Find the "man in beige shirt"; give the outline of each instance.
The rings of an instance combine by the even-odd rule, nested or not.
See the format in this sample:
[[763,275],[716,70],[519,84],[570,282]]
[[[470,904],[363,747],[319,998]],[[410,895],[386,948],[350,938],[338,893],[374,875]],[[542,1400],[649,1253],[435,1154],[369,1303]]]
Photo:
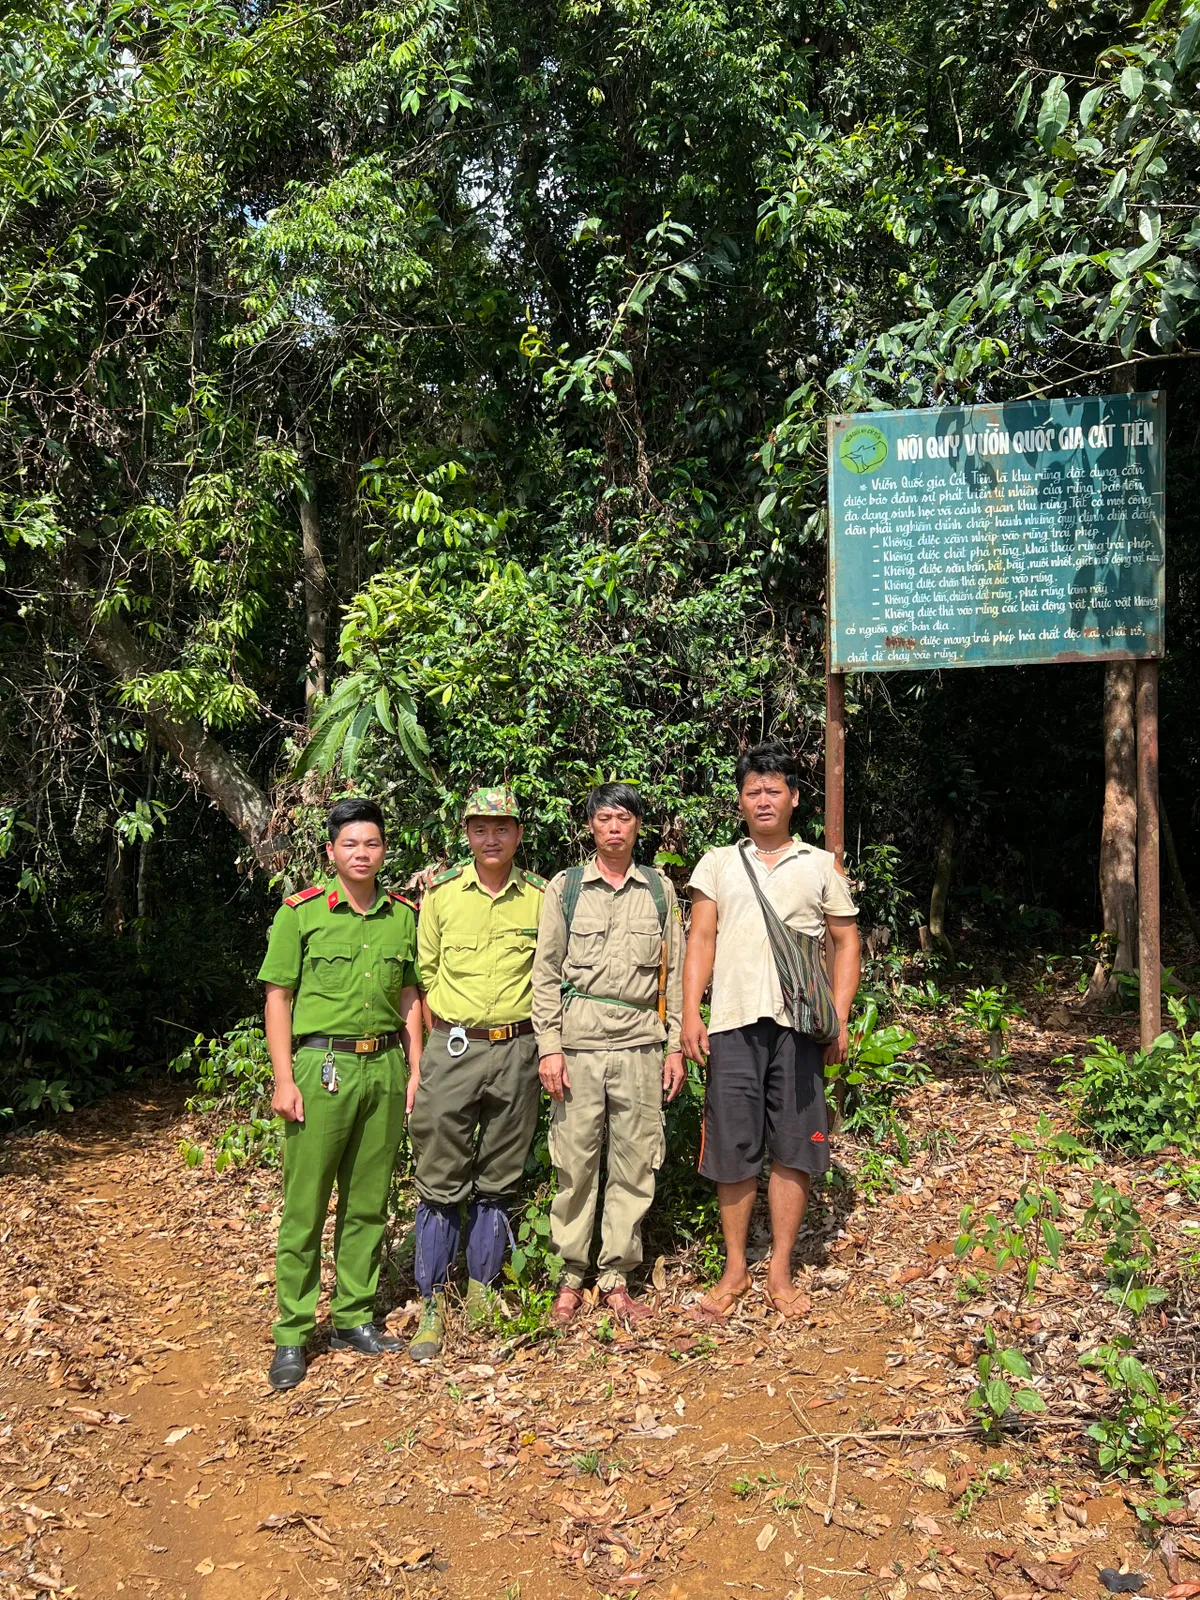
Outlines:
[[[765,1284],[769,1301],[786,1316],[802,1315],[806,1302],[793,1288],[791,1255],[815,1176],[829,1169],[829,1150],[823,1065],[845,1059],[849,1013],[857,988],[860,966],[856,908],[833,855],[791,837],[790,821],[799,798],[794,762],[784,746],[770,742],[746,751],[737,764],[739,806],[750,836],[741,843],[708,851],[691,874],[692,916],[684,979],[683,1047],[689,1057],[708,1065],[700,1173],[717,1183],[726,1254],[725,1273],[699,1306],[702,1316],[721,1320],[750,1285],[745,1248],[763,1156],[772,1158],[768,1195],[773,1245]],[[798,1029],[785,1001],[755,883],[788,930],[826,943],[838,1038],[827,1043]],[[712,980],[710,1020],[705,1028],[699,1007]]]
[[552,1315],[558,1326],[566,1326],[579,1310],[590,1250],[606,1121],[608,1129],[608,1171],[601,1228],[599,1286],[611,1310],[632,1321],[651,1313],[629,1295],[625,1277],[642,1259],[641,1224],[655,1193],[655,1174],[665,1154],[664,1100],[674,1099],[685,1077],[680,1041],[684,937],[674,885],[655,869],[633,865],[633,850],[645,810],[639,793],[627,783],[599,785],[589,796],[586,815],[598,852],[586,865],[559,874],[548,884],[533,969],[533,1022],[539,1052],[539,1076],[552,1101],[548,1148],[559,1182],[551,1210],[551,1246],[565,1264]]

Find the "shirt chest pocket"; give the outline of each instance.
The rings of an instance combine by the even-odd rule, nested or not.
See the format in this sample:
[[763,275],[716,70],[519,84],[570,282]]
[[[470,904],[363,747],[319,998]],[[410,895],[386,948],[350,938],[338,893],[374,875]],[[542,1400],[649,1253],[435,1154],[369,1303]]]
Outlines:
[[537,940],[537,928],[515,926],[500,928],[495,931],[492,942],[499,962],[506,974],[519,973],[527,968],[531,968]]
[[640,920],[631,924],[628,933],[628,943],[629,959],[635,967],[658,967],[661,959],[662,938],[657,922],[645,922]]
[[440,964],[451,974],[459,977],[473,974],[478,965],[479,940],[477,936],[457,933],[443,934],[440,952]]
[[351,981],[354,946],[348,934],[341,930],[322,930],[312,934],[307,943],[304,970],[305,986],[312,992],[324,998],[336,1000],[346,995]]
[[595,912],[581,909],[576,915],[571,925],[568,953],[569,964],[583,971],[592,971],[599,967],[604,957],[604,949],[609,930],[607,919]]

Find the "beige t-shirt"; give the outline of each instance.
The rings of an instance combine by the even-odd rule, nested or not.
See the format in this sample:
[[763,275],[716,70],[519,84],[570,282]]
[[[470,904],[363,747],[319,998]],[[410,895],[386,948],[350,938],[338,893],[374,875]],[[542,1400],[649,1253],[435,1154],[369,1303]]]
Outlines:
[[770,870],[751,850],[742,853],[738,845],[715,848],[701,857],[688,883],[717,904],[717,928],[709,1032],[729,1031],[769,1017],[786,1026],[790,1023],[768,941],[765,920],[739,855],[746,854],[770,903],[786,926],[813,937],[824,936],[826,916],[857,916],[846,878],[836,870],[834,854],[797,840]]

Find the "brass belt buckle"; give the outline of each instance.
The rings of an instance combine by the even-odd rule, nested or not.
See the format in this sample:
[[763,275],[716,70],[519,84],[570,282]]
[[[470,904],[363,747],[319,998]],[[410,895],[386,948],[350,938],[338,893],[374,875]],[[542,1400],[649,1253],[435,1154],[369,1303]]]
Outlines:
[[489,1029],[489,1042],[499,1042],[511,1037],[511,1031],[509,1026],[495,1028]]
[[375,1053],[378,1047],[378,1041],[375,1037],[365,1039],[356,1039],[354,1047],[356,1054],[364,1054]]

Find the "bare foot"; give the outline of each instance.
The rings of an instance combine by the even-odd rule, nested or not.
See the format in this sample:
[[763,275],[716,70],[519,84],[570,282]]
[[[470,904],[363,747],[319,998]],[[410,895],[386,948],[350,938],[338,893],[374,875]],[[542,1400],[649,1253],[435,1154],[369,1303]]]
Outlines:
[[749,1276],[745,1269],[732,1273],[727,1269],[718,1282],[693,1309],[693,1313],[699,1320],[720,1322],[727,1319],[738,1299],[748,1291],[751,1285]]
[[803,1316],[811,1310],[811,1297],[793,1286],[790,1276],[781,1275],[777,1278],[769,1274],[765,1289],[765,1297],[772,1308],[787,1318]]

